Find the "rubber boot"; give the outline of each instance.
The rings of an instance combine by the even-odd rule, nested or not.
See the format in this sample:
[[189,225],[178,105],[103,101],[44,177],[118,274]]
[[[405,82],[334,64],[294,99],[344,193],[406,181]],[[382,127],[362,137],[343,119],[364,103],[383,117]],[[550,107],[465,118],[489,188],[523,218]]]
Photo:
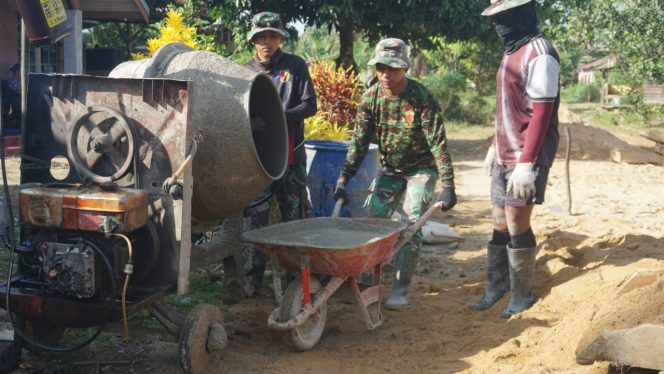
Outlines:
[[487,282],[484,294],[481,299],[470,305],[471,309],[480,311],[488,309],[501,299],[510,288],[509,265],[507,250],[507,245],[496,245],[489,242],[487,246]]
[[389,310],[399,310],[405,308],[409,303],[408,298],[409,288],[416,265],[419,254],[419,250],[413,250],[410,248],[404,248],[398,252],[395,261],[395,269],[396,271],[392,289],[390,294],[384,305],[385,308]]
[[512,248],[508,244],[507,250],[509,261],[510,285],[511,291],[511,299],[501,317],[507,319],[513,315],[529,309],[535,302],[535,298],[531,291],[533,274],[535,269],[536,247],[526,248]]

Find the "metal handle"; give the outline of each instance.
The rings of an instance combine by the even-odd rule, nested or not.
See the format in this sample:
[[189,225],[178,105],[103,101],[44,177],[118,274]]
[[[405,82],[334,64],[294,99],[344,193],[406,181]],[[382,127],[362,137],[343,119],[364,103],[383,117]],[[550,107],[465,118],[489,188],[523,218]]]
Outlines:
[[342,207],[344,202],[345,202],[345,198],[341,197],[336,201],[336,202],[332,212],[331,217],[338,217],[340,213],[340,211]]
[[393,255],[397,253],[424,225],[436,211],[441,210],[443,206],[443,202],[436,202],[422,215],[420,219],[415,222],[411,224],[404,230],[402,232],[393,252]]

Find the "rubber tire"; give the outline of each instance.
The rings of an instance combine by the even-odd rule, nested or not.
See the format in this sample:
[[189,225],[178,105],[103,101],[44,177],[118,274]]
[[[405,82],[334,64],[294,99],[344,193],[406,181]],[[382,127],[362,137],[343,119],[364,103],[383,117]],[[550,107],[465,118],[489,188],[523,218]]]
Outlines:
[[220,368],[221,351],[208,351],[207,346],[208,335],[210,327],[215,323],[220,323],[223,327],[223,317],[220,310],[217,306],[208,304],[198,304],[191,312],[188,316],[181,330],[179,342],[179,352],[181,365],[185,373],[190,374],[197,374],[219,372]]
[[[303,352],[312,349],[319,341],[323,333],[325,327],[327,312],[327,302],[324,302],[315,314],[310,316],[304,324],[289,331],[283,333],[283,340],[293,351]],[[296,279],[290,283],[283,296],[280,315],[280,322],[286,322],[299,314],[302,309],[302,302],[303,292],[301,279]],[[321,290],[322,286],[319,280],[315,278],[311,278],[310,285],[310,291],[312,303],[317,292]]]

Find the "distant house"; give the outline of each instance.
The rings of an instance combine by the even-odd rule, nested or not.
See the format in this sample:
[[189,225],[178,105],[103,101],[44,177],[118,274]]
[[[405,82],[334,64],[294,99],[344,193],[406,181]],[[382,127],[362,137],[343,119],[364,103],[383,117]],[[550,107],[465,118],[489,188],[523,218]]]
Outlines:
[[[67,9],[68,22],[72,25],[73,32],[62,40],[54,44],[41,47],[31,47],[30,58],[30,72],[85,73],[83,53],[82,30],[84,22],[93,21],[113,21],[148,22],[151,9],[150,4],[145,0],[62,0]],[[2,10],[0,14],[0,79],[6,79],[9,75],[9,68],[20,60],[20,19],[16,6],[15,0],[0,0],[0,6]]]
[[664,85],[660,84],[656,84],[648,82],[647,81],[643,86],[644,103],[651,104],[664,105]]
[[596,72],[601,72],[604,74],[610,69],[616,66],[617,55],[613,53],[606,56],[593,60],[588,63],[582,65],[577,68],[578,82],[589,85],[596,81]]

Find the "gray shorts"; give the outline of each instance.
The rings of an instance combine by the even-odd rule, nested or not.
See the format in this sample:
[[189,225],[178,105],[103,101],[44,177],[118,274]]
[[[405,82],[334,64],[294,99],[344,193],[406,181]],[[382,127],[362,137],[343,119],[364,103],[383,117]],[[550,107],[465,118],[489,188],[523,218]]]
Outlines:
[[518,199],[513,196],[506,193],[508,181],[515,167],[515,166],[500,165],[494,162],[492,169],[491,198],[492,205],[500,207],[509,206],[523,206],[531,204],[543,204],[549,171],[549,168],[537,165],[536,170],[537,175],[535,181],[535,197],[527,200]]

